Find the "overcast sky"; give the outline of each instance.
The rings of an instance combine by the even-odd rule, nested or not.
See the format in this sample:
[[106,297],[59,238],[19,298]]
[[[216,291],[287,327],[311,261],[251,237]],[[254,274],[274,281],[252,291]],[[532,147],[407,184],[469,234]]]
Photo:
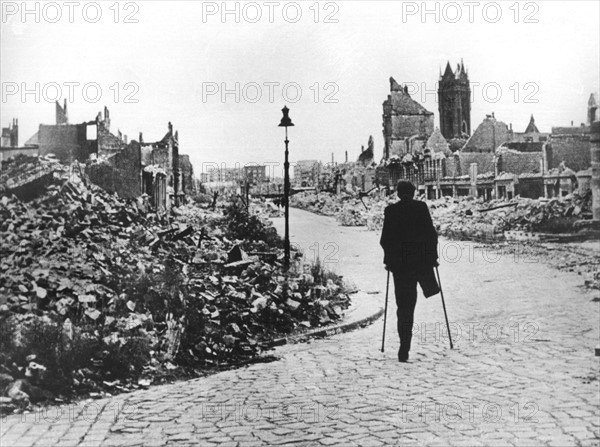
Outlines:
[[[512,124],[515,131],[524,131],[532,113],[540,130],[584,122],[589,94],[599,90],[599,2],[484,2],[426,3],[432,12],[422,17],[422,2],[376,2],[368,1],[314,2],[227,2],[232,13],[222,16],[222,2],[122,2],[115,8],[111,2],[80,2],[72,8],[62,2],[48,3],[28,4],[33,13],[22,16],[21,2],[2,2],[1,67],[2,90],[1,121],[4,128],[14,116],[20,120],[20,145],[36,131],[39,123],[54,124],[55,82],[61,87],[63,99],[69,94],[68,83],[76,83],[68,108],[71,124],[91,120],[106,105],[110,110],[112,127],[135,139],[141,130],[146,141],[158,140],[166,133],[169,120],[179,132],[181,152],[189,154],[198,173],[204,163],[282,163],[284,130],[277,127],[285,103],[296,126],[289,131],[291,160],[312,159],[343,161],[345,151],[355,160],[371,134],[375,139],[376,161],[382,157],[382,104],[389,92],[389,77],[410,85],[414,98],[434,113],[438,126],[438,108],[435,91],[439,73],[449,59],[453,67],[463,59],[472,83],[472,130],[492,111],[498,119]],[[39,103],[33,94],[21,95],[23,87],[34,91],[39,82]],[[222,98],[223,87],[232,92]],[[240,93],[236,102],[236,82]]]

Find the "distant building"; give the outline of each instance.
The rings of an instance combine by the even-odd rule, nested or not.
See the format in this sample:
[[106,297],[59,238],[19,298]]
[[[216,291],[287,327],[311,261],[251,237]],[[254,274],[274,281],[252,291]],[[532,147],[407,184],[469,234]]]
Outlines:
[[229,168],[213,166],[208,165],[205,172],[200,173],[201,183],[239,183],[243,178],[243,173],[240,167],[233,168]]
[[299,187],[312,187],[318,185],[321,169],[321,165],[319,161],[315,160],[302,160],[297,162],[294,166],[294,184]]
[[251,185],[258,185],[263,183],[267,180],[266,169],[266,165],[245,165],[243,171],[244,181],[249,183]]
[[14,118],[7,128],[2,128],[1,142],[0,146],[8,148],[18,148],[18,119]]
[[440,130],[445,139],[449,140],[453,138],[469,138],[471,131],[471,123],[470,119],[471,103],[471,93],[468,72],[465,68],[461,59],[461,63],[457,66],[455,73],[451,68],[449,61],[443,74],[440,73],[438,92],[438,102],[440,122]]
[[402,87],[390,76],[390,94],[383,104],[383,125],[384,147],[384,158],[388,159],[394,155],[400,157],[408,153],[422,150],[425,143],[434,130],[434,122],[433,113],[427,110],[421,105],[410,97],[407,86]]
[[7,128],[2,128],[1,142],[0,147],[0,163],[8,160],[18,155],[37,156],[39,152],[37,143],[30,139],[26,142],[24,146],[19,147],[19,132],[18,119],[14,118]]

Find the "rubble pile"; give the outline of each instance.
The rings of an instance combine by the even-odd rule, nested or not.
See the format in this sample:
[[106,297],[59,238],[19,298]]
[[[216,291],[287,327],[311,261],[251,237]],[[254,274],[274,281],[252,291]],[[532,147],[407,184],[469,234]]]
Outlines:
[[501,237],[507,214],[512,211],[512,207],[502,208],[484,213],[477,212],[477,208],[486,208],[490,203],[468,197],[458,199],[454,199],[449,197],[444,198],[432,201],[427,201],[434,224],[435,224],[439,234],[456,239],[460,239],[493,240]]
[[322,192],[318,193],[312,192],[303,192],[301,193],[295,194],[290,197],[290,206],[320,214],[327,216],[335,216],[341,210],[343,197],[347,197],[349,195],[343,193],[339,195],[328,192]]
[[[543,199],[530,199],[518,197],[510,201],[500,200],[486,201],[469,197],[454,198],[450,197],[427,201],[434,221],[440,234],[453,238],[486,240],[501,239],[505,231],[511,230],[556,233],[574,231],[573,224],[577,220],[591,217],[591,191],[584,195],[572,194],[563,198]],[[385,197],[378,194],[362,195],[352,195],[345,193],[338,196],[327,193],[320,193],[318,199],[315,193],[305,192],[296,196],[291,202],[292,206],[318,213],[333,216],[344,226],[366,226],[371,230],[381,230],[383,224],[384,210],[387,205],[397,201],[395,194]]]
[[377,200],[373,201],[369,209],[366,220],[366,224],[369,230],[381,230],[383,227],[384,215],[384,211],[387,206],[397,200],[391,196],[386,199]]
[[[343,226],[364,226],[368,223],[364,212],[358,208],[356,204],[352,204],[350,205],[345,205],[336,215],[336,220]],[[363,206],[360,203],[359,206]]]
[[298,263],[285,275],[282,264],[281,240],[260,216],[249,215],[234,204],[225,210],[200,209],[191,205],[176,208],[171,215],[149,212],[143,200],[124,200],[108,193],[65,167],[51,175],[51,180],[37,196],[26,202],[11,194],[0,197],[0,271],[0,373],[3,409],[26,407],[29,402],[50,397],[49,389],[63,393],[106,390],[116,391],[144,386],[189,367],[235,364],[251,360],[268,348],[273,337],[301,329],[325,325],[340,318],[350,303],[340,278],[313,271]]
[[537,199],[517,198],[510,201],[494,200],[485,202],[481,199],[475,199],[468,197],[457,199],[448,197],[428,202],[434,222],[438,225],[440,234],[451,237],[463,239],[486,239],[501,238],[504,231],[512,230],[533,232],[564,233],[573,232],[573,223],[578,220],[591,217],[591,191],[583,196],[572,194],[563,198],[543,199]]
[[284,216],[284,209],[280,202],[276,203],[272,200],[266,199],[260,199],[252,201],[251,206],[251,212],[268,218],[276,218]]
[[383,210],[388,203],[394,202],[386,198],[382,198],[376,193],[361,196],[344,191],[338,195],[331,193],[319,193],[318,196],[313,192],[305,192],[293,196],[291,202],[291,206],[324,215],[336,217],[336,220],[343,226],[367,226],[373,230],[381,228],[383,224]]

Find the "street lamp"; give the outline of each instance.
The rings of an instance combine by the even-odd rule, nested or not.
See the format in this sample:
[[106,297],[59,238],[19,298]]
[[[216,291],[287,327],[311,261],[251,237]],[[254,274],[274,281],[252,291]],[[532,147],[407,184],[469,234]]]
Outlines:
[[287,128],[294,125],[288,115],[290,113],[286,105],[282,110],[283,116],[278,127],[285,127],[285,149],[284,172],[284,207],[285,225],[284,248],[284,265],[286,272],[289,268],[290,258],[289,220],[289,202],[290,188],[288,152],[288,146],[289,142],[287,132]]

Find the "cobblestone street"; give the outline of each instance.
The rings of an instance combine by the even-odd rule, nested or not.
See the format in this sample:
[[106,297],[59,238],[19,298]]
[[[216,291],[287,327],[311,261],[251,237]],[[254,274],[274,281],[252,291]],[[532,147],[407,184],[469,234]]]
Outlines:
[[[383,319],[365,328],[319,340],[276,348],[277,362],[256,364],[203,378],[156,387],[111,398],[48,408],[45,412],[3,418],[1,446],[150,445],[250,446],[261,445],[446,445],[591,446],[600,444],[598,357],[593,356],[599,337],[599,302],[593,302],[594,294],[580,288],[581,280],[575,275],[554,270],[529,257],[487,250],[477,244],[441,240],[440,272],[456,349],[449,350],[440,295],[426,300],[419,294],[410,362],[398,363],[393,284],[390,293],[385,354],[380,352]],[[377,294],[383,305],[386,279],[378,233],[352,227],[339,227],[335,220],[292,209],[291,214],[291,237],[310,261],[318,253],[320,259],[365,293]]]

